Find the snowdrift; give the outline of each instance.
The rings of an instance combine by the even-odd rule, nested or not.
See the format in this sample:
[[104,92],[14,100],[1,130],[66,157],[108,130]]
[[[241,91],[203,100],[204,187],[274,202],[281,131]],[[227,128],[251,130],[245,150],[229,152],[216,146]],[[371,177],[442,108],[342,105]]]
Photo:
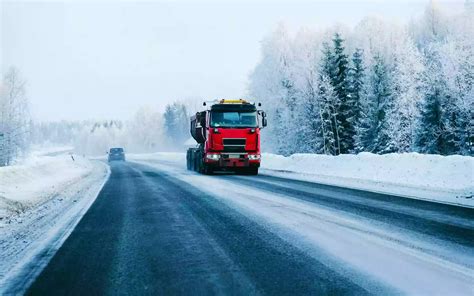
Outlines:
[[75,160],[74,162],[70,155],[65,154],[63,155],[52,156],[36,155],[31,157],[21,164],[7,167],[0,168],[0,219],[15,213],[22,212],[43,202],[59,194],[69,185],[79,180],[90,173],[94,168],[93,163],[85,158],[74,156]]
[[417,197],[458,204],[474,206],[472,195],[474,194],[474,158],[466,156],[451,156],[429,155],[414,153],[378,155],[370,153],[361,153],[357,155],[344,155],[334,156],[310,154],[295,154],[288,157],[267,153],[262,156],[262,172],[269,174],[283,174],[287,177],[301,179],[334,185],[395,194],[410,197]]

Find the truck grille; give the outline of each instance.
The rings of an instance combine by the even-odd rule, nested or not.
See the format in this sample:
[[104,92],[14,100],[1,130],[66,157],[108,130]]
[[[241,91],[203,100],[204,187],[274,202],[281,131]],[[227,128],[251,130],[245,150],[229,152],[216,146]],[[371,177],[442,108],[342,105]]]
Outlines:
[[239,138],[224,138],[223,141],[224,151],[227,152],[234,152],[245,151],[246,141],[246,140],[244,137],[243,139]]
[[234,138],[224,138],[223,141],[223,145],[234,146],[245,146],[246,142],[246,139]]

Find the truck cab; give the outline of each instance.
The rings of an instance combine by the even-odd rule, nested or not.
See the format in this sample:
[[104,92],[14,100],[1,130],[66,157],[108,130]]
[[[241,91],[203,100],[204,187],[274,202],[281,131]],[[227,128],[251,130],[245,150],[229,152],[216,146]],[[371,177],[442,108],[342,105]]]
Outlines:
[[197,171],[203,173],[210,174],[216,171],[234,171],[238,173],[249,174],[257,174],[261,159],[260,142],[260,129],[266,126],[266,114],[261,110],[257,110],[256,106],[244,100],[222,100],[204,111],[196,113],[191,119],[191,134],[196,141],[198,147],[189,149],[187,153],[187,165],[188,169]]

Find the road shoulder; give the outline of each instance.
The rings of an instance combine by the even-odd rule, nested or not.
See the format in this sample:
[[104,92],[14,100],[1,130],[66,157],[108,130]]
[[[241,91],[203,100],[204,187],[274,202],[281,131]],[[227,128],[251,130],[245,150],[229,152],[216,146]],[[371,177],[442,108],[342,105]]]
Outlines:
[[45,201],[16,215],[4,220],[0,228],[0,258],[0,294],[21,294],[41,271],[60,247],[95,200],[110,175],[110,169],[106,164],[100,161],[91,161],[92,169],[79,179],[75,179],[63,184],[48,196],[44,198]]

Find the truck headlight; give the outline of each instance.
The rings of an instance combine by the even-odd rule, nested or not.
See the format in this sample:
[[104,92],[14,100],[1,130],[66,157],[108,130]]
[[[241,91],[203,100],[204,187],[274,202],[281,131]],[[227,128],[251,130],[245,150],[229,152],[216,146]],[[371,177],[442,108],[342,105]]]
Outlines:
[[220,159],[220,155],[218,154],[206,154],[206,157],[207,159],[216,161]]
[[248,156],[249,160],[260,160],[261,156],[260,154],[249,154]]

